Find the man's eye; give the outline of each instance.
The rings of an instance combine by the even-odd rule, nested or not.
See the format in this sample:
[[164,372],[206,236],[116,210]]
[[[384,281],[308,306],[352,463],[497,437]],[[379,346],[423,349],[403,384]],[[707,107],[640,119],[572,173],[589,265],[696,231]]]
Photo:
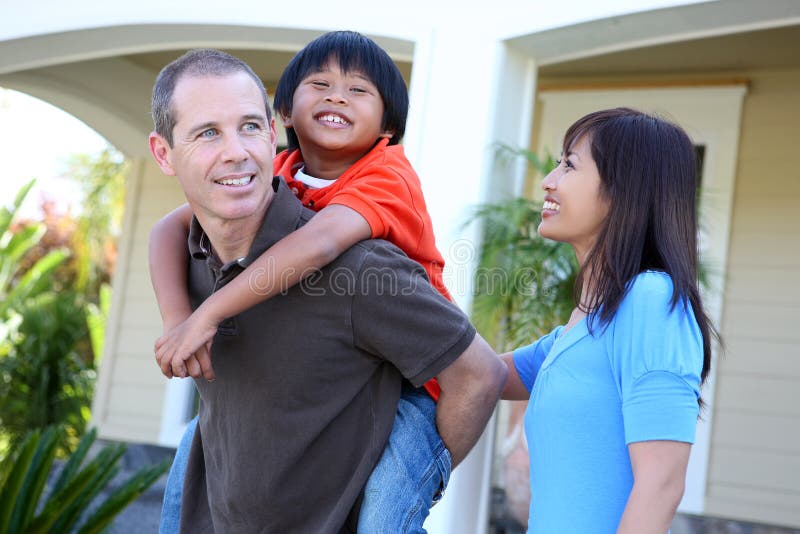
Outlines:
[[203,130],[200,134],[200,137],[207,138],[211,138],[215,137],[217,133],[215,129],[205,129],[207,130]]
[[256,123],[250,122],[251,123],[246,123],[243,127],[244,130],[248,132],[257,132],[261,130],[261,126],[260,125]]

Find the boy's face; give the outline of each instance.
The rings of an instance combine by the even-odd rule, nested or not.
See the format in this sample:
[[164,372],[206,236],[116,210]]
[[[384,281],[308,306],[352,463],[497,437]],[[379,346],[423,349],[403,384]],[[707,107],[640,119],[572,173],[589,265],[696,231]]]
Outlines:
[[336,62],[331,61],[326,67],[305,77],[294,92],[291,117],[283,117],[285,127],[294,127],[305,162],[309,163],[309,159],[324,158],[327,153],[339,160],[345,157],[352,159],[351,165],[369,150],[380,137],[391,137],[394,133],[381,130],[384,105],[377,87],[364,75],[356,71],[344,73]]

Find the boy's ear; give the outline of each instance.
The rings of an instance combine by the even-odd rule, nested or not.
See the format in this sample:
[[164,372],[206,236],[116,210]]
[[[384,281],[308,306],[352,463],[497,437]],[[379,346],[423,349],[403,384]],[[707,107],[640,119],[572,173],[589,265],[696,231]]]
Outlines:
[[275,158],[277,151],[277,132],[275,124],[275,120],[276,119],[272,118],[269,123],[269,131],[270,141],[271,147],[272,157]]
[[168,142],[162,136],[155,132],[151,132],[149,136],[149,148],[156,162],[164,174],[168,176],[177,176],[171,160],[172,158],[172,150]]

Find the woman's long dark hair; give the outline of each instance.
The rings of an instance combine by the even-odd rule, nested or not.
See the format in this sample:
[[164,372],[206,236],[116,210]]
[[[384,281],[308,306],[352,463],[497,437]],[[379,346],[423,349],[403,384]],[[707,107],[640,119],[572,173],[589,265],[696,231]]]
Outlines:
[[[578,274],[575,287],[576,299],[590,314],[590,325],[597,319],[601,325],[607,325],[615,314],[631,282],[636,275],[647,270],[663,271],[671,277],[673,288],[671,308],[688,301],[691,305],[703,338],[704,359],[701,380],[705,381],[711,364],[711,338],[720,339],[704,310],[698,286],[697,221],[696,205],[697,173],[695,150],[687,134],[674,123],[627,108],[616,108],[592,113],[581,118],[567,130],[564,141],[564,155],[581,137],[586,136],[601,179],[601,193],[608,201],[609,211],[595,245],[588,255]],[[590,302],[581,301],[580,295],[586,277],[592,294]]]

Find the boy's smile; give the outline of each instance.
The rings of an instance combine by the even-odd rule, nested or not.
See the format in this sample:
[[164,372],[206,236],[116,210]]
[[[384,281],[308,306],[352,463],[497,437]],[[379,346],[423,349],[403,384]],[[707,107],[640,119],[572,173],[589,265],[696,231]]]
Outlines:
[[382,131],[384,103],[376,86],[365,76],[359,72],[343,72],[335,61],[330,61],[326,67],[305,77],[294,92],[291,117],[284,117],[284,126],[293,128],[297,136],[303,156],[307,173],[318,178],[335,179],[373,147],[380,137],[391,137],[392,132]]

